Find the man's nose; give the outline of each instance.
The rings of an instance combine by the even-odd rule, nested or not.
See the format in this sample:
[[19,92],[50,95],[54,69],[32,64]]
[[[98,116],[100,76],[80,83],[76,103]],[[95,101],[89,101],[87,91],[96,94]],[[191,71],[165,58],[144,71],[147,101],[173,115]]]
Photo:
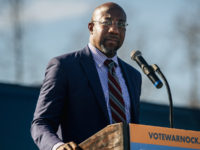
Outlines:
[[112,24],[109,28],[109,31],[110,33],[119,34],[119,29],[117,25],[116,24]]

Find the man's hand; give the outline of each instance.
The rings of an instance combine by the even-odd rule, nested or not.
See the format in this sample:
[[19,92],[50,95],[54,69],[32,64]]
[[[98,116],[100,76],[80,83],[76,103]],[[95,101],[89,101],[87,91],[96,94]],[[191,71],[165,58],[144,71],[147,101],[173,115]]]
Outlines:
[[77,144],[73,142],[70,142],[66,143],[58,147],[56,150],[81,150],[77,145]]

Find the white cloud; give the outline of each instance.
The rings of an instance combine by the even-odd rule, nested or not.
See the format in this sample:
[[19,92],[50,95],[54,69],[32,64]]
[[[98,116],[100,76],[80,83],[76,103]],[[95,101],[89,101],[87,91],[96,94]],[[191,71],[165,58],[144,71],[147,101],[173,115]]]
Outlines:
[[[27,23],[46,23],[53,22],[58,20],[71,18],[80,16],[84,14],[89,10],[89,6],[88,3],[80,2],[75,2],[64,0],[32,0],[32,2],[28,1],[25,4],[25,6],[23,6],[22,13],[22,22]],[[0,29],[3,29],[8,28],[11,26],[10,17],[10,7],[8,6],[6,7],[4,7],[0,15]]]

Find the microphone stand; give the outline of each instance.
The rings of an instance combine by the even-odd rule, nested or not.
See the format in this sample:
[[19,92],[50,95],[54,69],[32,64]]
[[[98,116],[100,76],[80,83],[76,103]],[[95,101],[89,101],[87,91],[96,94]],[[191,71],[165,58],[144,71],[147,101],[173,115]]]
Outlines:
[[152,69],[157,72],[161,77],[163,79],[166,86],[167,91],[170,105],[169,114],[170,128],[173,128],[173,105],[171,93],[169,85],[165,77],[158,66],[155,64],[154,64],[150,67],[154,68]]

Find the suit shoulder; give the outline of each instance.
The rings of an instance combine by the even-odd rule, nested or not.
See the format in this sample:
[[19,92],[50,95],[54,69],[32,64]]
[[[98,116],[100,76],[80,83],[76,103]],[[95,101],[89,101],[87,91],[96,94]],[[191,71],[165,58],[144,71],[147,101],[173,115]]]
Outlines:
[[69,53],[58,56],[55,57],[51,59],[51,60],[55,59],[59,61],[71,61],[76,59],[81,56],[80,55],[80,54],[82,50],[79,50]]
[[54,57],[51,59],[50,58],[49,64],[53,63],[64,64],[74,63],[78,61],[81,56],[82,58],[83,52],[84,54],[85,49],[80,49],[82,50],[79,50],[69,53]]
[[124,65],[125,65],[128,71],[133,72],[140,76],[141,76],[141,73],[136,69],[129,64],[124,61],[123,60],[119,58],[120,62]]

